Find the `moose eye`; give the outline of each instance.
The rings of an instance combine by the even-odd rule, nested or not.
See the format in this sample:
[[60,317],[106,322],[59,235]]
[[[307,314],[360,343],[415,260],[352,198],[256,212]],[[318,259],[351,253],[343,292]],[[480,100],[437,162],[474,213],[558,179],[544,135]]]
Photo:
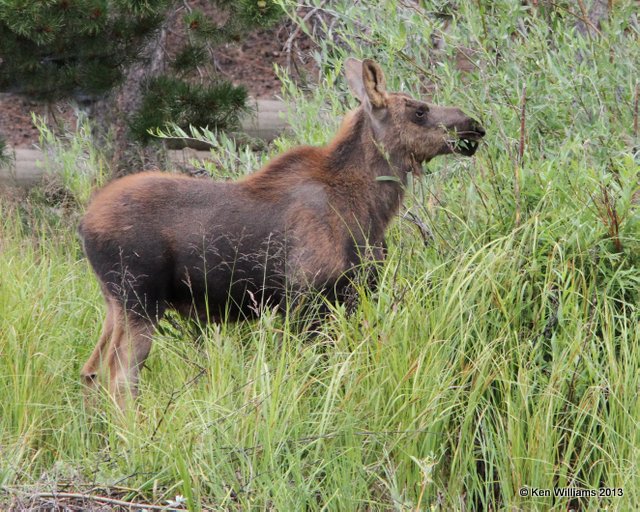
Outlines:
[[421,126],[426,123],[429,111],[429,107],[422,105],[416,105],[408,111],[409,120],[416,124]]

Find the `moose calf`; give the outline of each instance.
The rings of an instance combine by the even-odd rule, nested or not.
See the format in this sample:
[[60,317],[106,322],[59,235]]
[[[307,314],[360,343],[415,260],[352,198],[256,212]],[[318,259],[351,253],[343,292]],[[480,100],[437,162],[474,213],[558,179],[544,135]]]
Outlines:
[[345,63],[347,82],[362,105],[348,114],[335,138],[324,147],[297,147],[277,157],[256,173],[234,182],[216,182],[155,172],[140,173],[115,180],[95,195],[79,227],[86,254],[100,282],[107,308],[102,335],[80,374],[87,385],[95,385],[99,376],[107,379],[109,390],[121,407],[136,393],[140,369],[149,353],[155,327],[167,308],[205,319],[239,319],[259,314],[259,306],[285,306],[292,291],[316,290],[327,295],[330,300],[340,300],[349,281],[348,276],[364,259],[383,260],[385,230],[401,203],[408,172],[419,172],[421,164],[439,155],[454,153],[472,156],[485,132],[479,123],[456,108],[434,106],[401,93],[387,92],[382,70],[375,61],[348,59]]

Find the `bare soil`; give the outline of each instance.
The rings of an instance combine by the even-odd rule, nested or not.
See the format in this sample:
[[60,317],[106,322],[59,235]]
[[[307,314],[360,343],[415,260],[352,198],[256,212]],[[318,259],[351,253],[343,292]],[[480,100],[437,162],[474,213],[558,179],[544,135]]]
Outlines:
[[[272,99],[279,95],[281,84],[274,71],[275,63],[285,68],[288,64],[288,56],[284,47],[293,29],[290,21],[283,21],[268,29],[261,29],[250,32],[241,42],[224,44],[215,50],[216,64],[223,78],[229,80],[235,85],[243,85],[248,91],[251,97],[263,99]],[[60,102],[50,105],[35,102],[18,95],[5,93],[0,95],[0,134],[11,147],[31,147],[38,142],[38,132],[32,121],[33,114],[73,124],[75,117],[73,109],[68,102]],[[311,48],[312,42],[297,34],[297,46],[302,52]],[[308,71],[312,68],[312,64],[308,63],[303,67]]]

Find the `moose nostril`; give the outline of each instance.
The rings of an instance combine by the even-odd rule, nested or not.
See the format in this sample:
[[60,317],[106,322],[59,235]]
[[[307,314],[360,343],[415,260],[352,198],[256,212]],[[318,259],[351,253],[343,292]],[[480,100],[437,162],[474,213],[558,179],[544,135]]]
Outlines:
[[484,136],[486,133],[485,129],[477,122],[478,121],[474,122],[474,131],[476,131],[480,136]]

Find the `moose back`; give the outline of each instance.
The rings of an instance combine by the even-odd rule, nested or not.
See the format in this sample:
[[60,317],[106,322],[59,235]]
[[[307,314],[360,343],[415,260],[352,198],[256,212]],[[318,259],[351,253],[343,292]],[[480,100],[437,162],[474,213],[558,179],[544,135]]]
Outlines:
[[81,371],[83,382],[92,387],[99,378],[106,379],[111,393],[121,406],[136,393],[140,369],[150,350],[156,324],[169,307],[189,316],[211,319],[239,319],[258,314],[261,307],[286,306],[287,297],[309,290],[325,293],[331,300],[341,300],[350,273],[365,259],[383,260],[385,231],[401,203],[407,172],[419,172],[421,164],[439,155],[458,153],[471,156],[485,132],[478,122],[457,108],[435,106],[401,93],[387,92],[382,70],[375,61],[348,59],[345,63],[347,83],[362,105],[347,115],[334,139],[323,147],[300,146],[277,157],[256,173],[234,182],[216,182],[155,172],[135,174],[112,182],[95,195],[79,227],[86,254],[100,282],[107,311],[100,340]]

